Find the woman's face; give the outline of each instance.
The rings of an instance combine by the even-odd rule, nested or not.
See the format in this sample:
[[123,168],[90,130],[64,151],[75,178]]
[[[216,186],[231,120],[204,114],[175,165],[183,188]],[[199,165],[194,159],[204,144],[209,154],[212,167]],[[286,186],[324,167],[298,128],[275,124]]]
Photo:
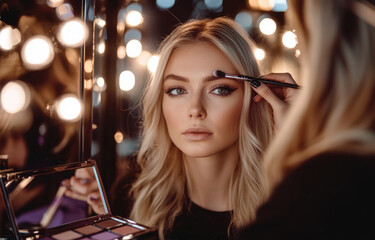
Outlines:
[[164,91],[162,105],[163,113],[166,123],[169,135],[173,143],[186,155],[190,157],[206,157],[222,153],[233,148],[237,148],[237,144],[239,135],[239,124],[244,95],[243,82],[224,78],[218,79],[213,76],[213,71],[218,70],[228,73],[237,73],[235,68],[224,54],[216,47],[208,43],[200,41],[183,46],[173,51],[170,57],[165,70],[163,78],[163,85]]

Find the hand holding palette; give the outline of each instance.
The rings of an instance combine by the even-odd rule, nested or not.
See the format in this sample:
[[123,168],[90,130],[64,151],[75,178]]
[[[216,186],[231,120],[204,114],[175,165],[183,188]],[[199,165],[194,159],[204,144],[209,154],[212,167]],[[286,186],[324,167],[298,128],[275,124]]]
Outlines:
[[[36,170],[31,170],[19,172],[2,172],[0,175],[0,183],[6,209],[9,218],[9,222],[3,221],[2,226],[1,237],[6,237],[18,239],[49,239],[54,240],[87,239],[107,240],[114,239],[157,239],[157,232],[147,227],[128,219],[112,215],[101,180],[95,162],[91,160],[80,163],[74,163]],[[70,198],[65,195],[66,190],[66,186],[60,185],[63,181],[72,177],[77,169],[84,169],[85,168],[94,172],[96,183],[98,187],[104,208],[104,213],[95,213],[85,201]]]

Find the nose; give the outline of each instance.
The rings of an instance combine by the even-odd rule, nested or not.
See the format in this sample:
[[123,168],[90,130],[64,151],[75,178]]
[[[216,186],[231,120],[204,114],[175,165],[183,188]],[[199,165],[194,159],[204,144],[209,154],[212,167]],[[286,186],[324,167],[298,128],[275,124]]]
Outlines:
[[197,95],[192,97],[190,106],[189,111],[189,117],[192,118],[198,119],[202,119],[206,118],[207,112],[206,114],[206,110],[204,106],[204,102],[201,96]]

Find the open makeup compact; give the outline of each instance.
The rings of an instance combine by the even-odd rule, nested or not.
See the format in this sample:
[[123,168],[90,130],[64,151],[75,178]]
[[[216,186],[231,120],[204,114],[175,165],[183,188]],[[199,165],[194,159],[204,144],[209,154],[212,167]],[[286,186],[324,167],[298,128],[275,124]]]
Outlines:
[[[95,161],[90,160],[84,162],[67,164],[35,170],[31,170],[16,172],[3,171],[0,175],[1,188],[6,210],[9,219],[3,223],[2,236],[11,239],[54,239],[58,240],[63,239],[98,239],[102,240],[117,239],[157,239],[157,234],[154,230],[128,219],[112,215],[97,167]],[[67,187],[61,182],[75,175],[75,171],[84,169],[93,173],[99,190],[103,207],[101,213],[97,213],[84,201],[79,200],[67,197],[64,193]]]

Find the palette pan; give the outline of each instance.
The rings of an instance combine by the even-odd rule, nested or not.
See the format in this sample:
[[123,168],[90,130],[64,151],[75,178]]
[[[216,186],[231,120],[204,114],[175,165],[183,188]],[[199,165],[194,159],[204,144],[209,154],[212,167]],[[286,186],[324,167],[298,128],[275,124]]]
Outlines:
[[[77,239],[103,240],[118,239],[157,239],[157,231],[149,228],[143,225],[122,217],[112,215],[97,167],[95,161],[91,160],[83,162],[66,164],[48,168],[18,172],[6,172],[0,173],[0,183],[3,197],[8,218],[0,219],[1,226],[0,235],[5,238],[16,239],[70,240]],[[78,169],[92,172],[95,176],[95,180],[99,190],[104,210],[100,213],[95,213],[85,201],[78,200],[67,197],[64,193],[66,190],[62,182],[67,179],[73,176]]]

